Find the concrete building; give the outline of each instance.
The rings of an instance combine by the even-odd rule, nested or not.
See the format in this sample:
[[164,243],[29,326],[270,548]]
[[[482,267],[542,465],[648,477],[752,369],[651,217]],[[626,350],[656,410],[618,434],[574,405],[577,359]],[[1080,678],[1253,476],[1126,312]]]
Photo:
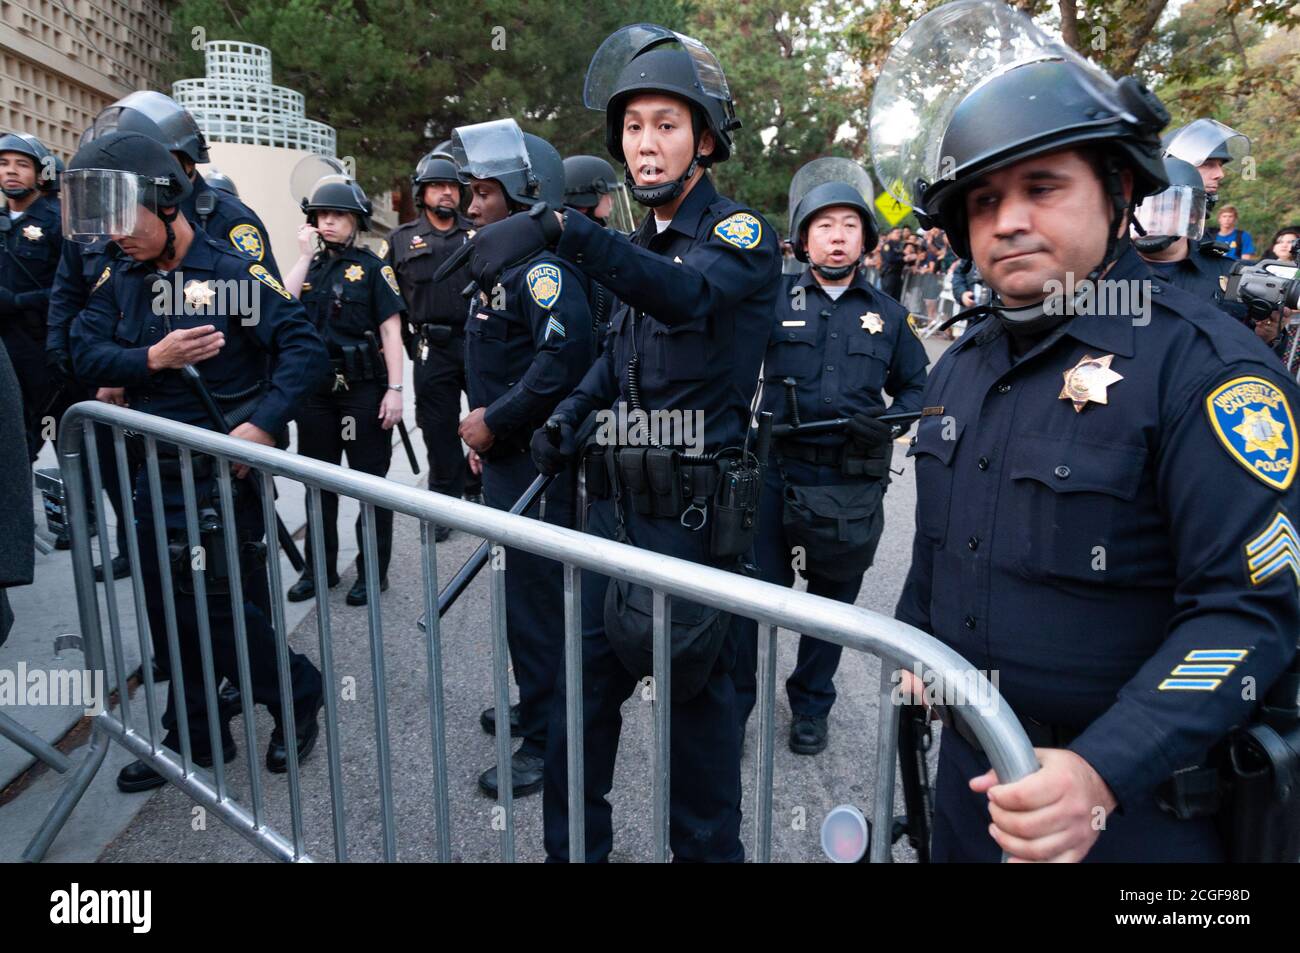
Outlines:
[[162,67],[172,60],[171,21],[165,4],[154,0],[0,0],[0,123],[0,129],[32,133],[67,160],[75,151],[82,131],[104,106],[138,89],[159,88]]

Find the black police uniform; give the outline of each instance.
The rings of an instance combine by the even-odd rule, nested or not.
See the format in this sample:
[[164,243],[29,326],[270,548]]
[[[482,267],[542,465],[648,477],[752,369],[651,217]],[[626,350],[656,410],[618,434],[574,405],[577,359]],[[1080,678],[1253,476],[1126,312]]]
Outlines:
[[[998,674],[998,688],[1036,746],[1067,748],[1086,759],[1119,802],[1087,859],[1091,861],[1222,861],[1224,848],[1211,818],[1180,820],[1157,807],[1156,788],[1178,770],[1197,763],[1232,726],[1243,723],[1296,652],[1300,544],[1291,517],[1297,512],[1295,387],[1248,332],[1186,292],[1155,283],[1149,324],[1130,314],[1074,316],[1017,358],[999,319],[976,325],[935,364],[924,399],[943,413],[921,419],[913,446],[918,493],[913,561],[896,617],[940,638],[977,668]],[[965,726],[942,733],[933,846],[935,860],[998,860],[985,796],[971,793],[966,782],[990,768]],[[1113,281],[1150,281],[1150,271],[1129,248],[1106,276]]]
[[1220,246],[1189,241],[1188,255],[1176,262],[1145,261],[1156,277],[1173,286],[1184,290],[1203,301],[1208,302],[1243,323],[1247,321],[1247,309],[1243,303],[1224,300],[1224,292],[1219,279],[1230,274],[1235,263]]
[[[202,403],[177,370],[149,373],[146,352],[173,330],[212,324],[226,336],[220,353],[197,366],[207,385],[232,420],[242,417],[271,435],[282,435],[295,407],[320,378],[326,361],[324,346],[298,304],[265,269],[198,230],[178,269],[162,276],[168,283],[183,282],[183,288],[229,281],[255,296],[257,322],[245,322],[237,315],[215,313],[221,295],[194,314],[155,312],[157,272],[153,264],[126,259],[114,261],[71,326],[70,343],[76,377],[93,386],[125,387],[131,408],[206,429],[214,429]],[[241,568],[249,662],[254,702],[267,705],[278,726],[281,708],[270,592],[257,543],[264,538],[260,499],[236,479],[235,527],[245,555]],[[172,572],[180,650],[192,747],[196,757],[210,757],[196,602],[189,581],[189,561],[183,556]],[[148,475],[142,467],[135,480],[134,512],[150,626],[154,632],[167,632]],[[228,595],[221,595],[210,571],[207,607],[216,676],[238,684],[233,615]],[[294,707],[298,731],[314,719],[322,699],[320,673],[304,655],[289,651]],[[160,447],[164,514],[170,536],[185,528],[184,501],[177,460]],[[195,461],[196,491],[200,503],[218,500],[215,477],[200,455]],[[175,696],[173,692],[163,717],[166,747],[179,750]],[[227,724],[221,726],[222,745],[234,745]]]
[[54,195],[39,194],[23,213],[12,219],[6,212],[0,226],[0,333],[18,377],[23,399],[29,457],[34,461],[44,441],[41,420],[52,396],[44,346],[47,330],[46,317],[51,289],[59,265],[62,243],[60,202]]
[[[717,193],[707,174],[699,179],[662,233],[649,215],[630,241],[573,212],[567,214],[557,253],[609,288],[618,298],[603,353],[577,390],[556,411],[576,428],[593,411],[632,399],[646,410],[699,410],[703,415],[705,452],[741,447],[750,426],[750,408],[780,286],[781,256],[776,232],[755,212]],[[677,860],[741,860],[739,748],[733,668],[739,634],[728,624],[721,649],[700,690],[687,700],[671,702],[671,848]],[[606,796],[611,789],[621,721],[619,709],[639,681],[622,662],[607,637],[604,615],[608,577],[583,573],[584,708],[587,858],[607,859],[612,845],[611,811]],[[685,529],[678,513],[666,518],[639,514],[631,501],[616,514],[612,500],[592,499],[587,531],[609,538],[624,536],[635,546],[711,565],[734,565],[736,560],[711,557],[708,533]],[[545,846],[549,859],[568,858],[568,820],[564,685],[557,685],[546,758]],[[693,608],[676,601],[674,623]],[[635,354],[636,374],[628,377]]]
[[[465,328],[465,364],[470,409],[485,407],[484,421],[495,437],[492,445],[483,455],[483,502],[497,509],[509,509],[539,475],[528,452],[531,434],[545,422],[560,399],[572,392],[591,365],[591,319],[586,278],[569,264],[543,252],[502,272],[497,290],[474,296]],[[522,738],[519,754],[544,757],[551,706],[563,651],[563,573],[560,563],[522,550],[506,548],[509,585],[506,594],[507,635],[515,679],[519,689],[519,726],[511,731]],[[557,476],[544,498],[542,520],[567,527],[574,526],[574,471],[571,467]]]
[[196,170],[192,177],[193,189],[190,195],[182,201],[181,208],[186,217],[216,240],[227,243],[236,250],[264,266],[280,281],[281,276],[272,252],[267,231],[259,216],[236,196],[221,189],[212,188]]
[[404,334],[413,361],[416,417],[424,436],[428,460],[428,489],[460,498],[469,486],[472,496],[479,481],[469,471],[458,433],[462,391],[466,390],[465,361],[465,336],[466,302],[462,294],[471,281],[467,265],[439,283],[431,279],[443,261],[464,243],[472,224],[459,215],[447,230],[437,228],[422,211],[418,218],[398,226],[389,236],[386,260],[393,268],[409,311]]
[[[872,287],[860,267],[838,300],[832,300],[810,271],[785,281],[786,293],[779,298],[764,366],[763,410],[773,413],[773,424],[791,424],[783,379],[794,378],[799,421],[805,423],[883,411],[882,392],[893,397],[889,413],[919,412],[929,358],[908,324],[908,314],[902,305]],[[863,536],[853,540],[865,552],[868,569],[884,527],[883,496],[888,483],[889,445],[878,459],[867,460],[843,432],[775,442],[775,459],[766,470],[755,556],[764,580],[788,587],[794,582],[792,542],[782,524],[787,486],[803,488],[857,484],[861,487],[844,509],[813,494],[799,505],[820,509],[827,518],[851,513]],[[793,714],[816,718],[826,718],[836,697],[832,681],[842,651],[839,645],[801,635],[797,664],[786,685]],[[817,553],[806,553],[805,572],[810,593],[853,604],[861,586],[863,575],[819,572]],[[755,703],[756,627],[752,620],[743,620],[742,648],[735,679],[742,727]]]
[[[299,405],[296,412],[298,453],[337,465],[346,451],[348,466],[364,473],[386,476],[392,457],[392,432],[383,428],[377,414],[388,385],[386,367],[381,351],[380,324],[392,315],[405,315],[407,309],[390,266],[366,248],[355,245],[336,254],[324,250],[313,258],[302,286],[301,299],[308,316],[327,344],[332,371]],[[335,575],[338,549],[338,494],[322,492],[322,511],[327,577]],[[376,507],[377,558],[381,581],[385,579],[391,555],[393,511]],[[357,580],[365,580],[362,514],[355,519]],[[306,546],[307,562],[312,565],[314,554],[309,533]]]

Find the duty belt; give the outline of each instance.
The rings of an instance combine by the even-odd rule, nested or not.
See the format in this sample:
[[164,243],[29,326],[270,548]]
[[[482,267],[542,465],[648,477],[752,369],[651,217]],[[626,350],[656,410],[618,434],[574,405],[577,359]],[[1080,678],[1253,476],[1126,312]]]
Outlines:
[[[1020,716],[1019,720],[1032,746],[1037,747],[1063,748],[1067,746],[1081,734],[1082,730],[1066,726],[1043,723],[1027,716]],[[973,730],[963,718],[954,715],[950,706],[937,706],[941,720],[946,728],[951,728],[965,741],[980,754],[985,754],[984,748]]]
[[793,442],[788,440],[779,442],[776,448],[778,455],[784,458],[802,461],[815,465],[830,466],[839,466],[843,458],[845,450],[843,445],[830,446],[817,444]]
[[684,459],[680,452],[669,448],[626,448],[616,448],[612,454],[611,480],[630,501],[636,513],[643,516],[677,519],[686,527],[696,529],[702,527],[707,517],[707,505],[719,485],[719,462],[715,460],[700,461]]

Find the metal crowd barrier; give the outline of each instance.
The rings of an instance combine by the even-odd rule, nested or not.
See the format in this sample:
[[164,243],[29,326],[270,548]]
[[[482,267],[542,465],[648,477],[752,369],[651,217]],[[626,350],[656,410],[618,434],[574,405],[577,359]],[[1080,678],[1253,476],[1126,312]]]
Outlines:
[[[194,766],[183,697],[178,705],[181,756],[161,747],[138,544],[134,533],[127,536],[147,711],[147,734],[133,726],[115,588],[104,586],[112,658],[108,660],[92,567],[86,491],[99,498],[102,486],[92,421],[111,427],[120,480],[130,486],[123,430],[131,431],[144,439],[173,672],[172,691],[183,691],[160,486],[158,442],[179,446],[189,546],[199,546],[192,454],[213,456],[224,523],[235,526],[230,463],[253,466],[248,478],[262,480],[262,509],[267,541],[275,541],[273,475],[301,482],[308,491],[314,551],[324,552],[320,492],[328,491],[360,501],[364,524],[370,653],[374,685],[374,727],[384,860],[396,860],[397,846],[382,634],[384,621],[375,562],[375,507],[420,519],[429,717],[432,733],[438,860],[450,861],[450,821],[434,525],[443,525],[560,561],[564,568],[566,719],[569,739],[582,739],[581,568],[635,582],[653,589],[653,840],[655,861],[669,859],[670,709],[658,699],[671,699],[668,632],[673,598],[694,601],[757,620],[759,626],[757,816],[752,856],[761,863],[771,860],[776,632],[778,625],[881,657],[876,784],[873,791],[871,861],[889,861],[899,709],[892,699],[891,671],[919,664],[936,689],[950,693],[1004,782],[1038,769],[1032,748],[1012,711],[960,655],[921,631],[877,613],[581,533],[105,403],[89,401],[75,405],[65,416],[59,447],[70,517],[75,588],[88,670],[115,671],[119,703],[94,717],[90,747],[23,856],[39,862],[104,760],[109,744],[116,740],[273,859],[306,862],[301,793],[279,558],[267,558],[286,740],[291,824],[287,834],[270,827],[258,769],[252,766],[247,807],[228,788],[221,756],[213,658],[201,570],[193,570],[213,763],[211,774]],[[348,860],[336,682],[328,598],[315,599],[325,699],[325,730],[336,860]],[[226,533],[236,652],[249,763],[257,750],[236,534]],[[492,560],[490,580],[494,686],[497,712],[509,711],[504,560]],[[497,731],[498,802],[505,810],[499,845],[502,860],[513,861],[515,852],[509,732]],[[582,745],[568,744],[569,856],[584,858]],[[95,508],[102,564],[111,562],[104,505]],[[315,562],[317,593],[328,592],[322,559]],[[126,493],[125,518],[134,525],[131,495]],[[85,487],[81,457],[89,467],[90,487]]]

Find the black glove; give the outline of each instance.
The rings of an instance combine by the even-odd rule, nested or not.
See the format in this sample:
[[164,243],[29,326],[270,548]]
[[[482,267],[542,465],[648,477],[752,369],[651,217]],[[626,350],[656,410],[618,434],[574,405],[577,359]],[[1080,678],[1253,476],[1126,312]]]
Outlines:
[[893,427],[888,423],[876,419],[885,412],[883,408],[875,408],[868,412],[855,414],[847,425],[851,440],[870,450],[886,445],[893,437]]
[[40,290],[17,293],[13,297],[15,309],[26,310],[39,308],[44,306],[46,293]]
[[447,259],[434,275],[434,282],[440,281],[460,267],[468,255],[470,273],[481,289],[495,288],[501,272],[512,265],[525,260],[543,249],[555,247],[563,230],[546,203],[540,203],[525,213],[517,213],[503,220],[481,228],[461,249]]
[[46,351],[46,367],[52,384],[56,387],[61,386],[66,380],[72,376],[72,366],[69,353],[61,348]]
[[[536,430],[531,439],[530,448],[533,461],[539,472],[544,475],[552,476],[560,472],[577,454],[576,435],[572,424],[559,418],[552,418],[545,426]],[[553,434],[557,434],[557,442],[553,442]]]

